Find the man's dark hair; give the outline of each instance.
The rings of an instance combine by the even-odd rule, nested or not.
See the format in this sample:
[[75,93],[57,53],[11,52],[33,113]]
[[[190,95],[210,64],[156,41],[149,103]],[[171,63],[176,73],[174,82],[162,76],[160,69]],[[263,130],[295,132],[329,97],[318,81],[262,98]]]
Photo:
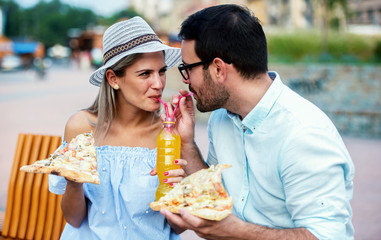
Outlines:
[[195,51],[198,57],[203,61],[213,60],[216,56],[226,61],[233,63],[238,72],[245,78],[251,78],[260,73],[268,72],[267,59],[267,47],[266,38],[259,20],[247,8],[232,4],[224,4],[206,8],[191,15],[182,23],[178,38],[185,40],[195,40]]

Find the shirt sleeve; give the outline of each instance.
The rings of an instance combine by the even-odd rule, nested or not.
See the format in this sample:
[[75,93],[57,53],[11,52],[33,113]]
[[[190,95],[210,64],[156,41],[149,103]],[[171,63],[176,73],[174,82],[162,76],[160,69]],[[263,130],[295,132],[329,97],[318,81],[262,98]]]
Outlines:
[[215,151],[213,143],[213,135],[212,137],[213,129],[212,131],[213,125],[211,122],[212,122],[213,116],[214,113],[213,112],[208,122],[208,128],[207,126],[208,133],[209,147],[208,152],[207,161],[206,161],[209,166],[218,164],[218,162]]
[[286,206],[296,226],[306,228],[319,239],[346,239],[346,227],[351,220],[352,212],[350,205],[350,201],[353,193],[353,181],[354,169],[352,161],[339,135],[323,129],[309,128],[311,129],[305,129],[294,136],[289,141],[284,149],[282,159],[279,165],[281,177],[284,185],[284,189],[286,197]]
[[[66,187],[66,183],[67,183],[65,178],[60,176],[50,174],[49,177],[49,191],[55,194],[64,194]],[[67,143],[62,138],[62,145],[54,152],[58,151],[63,148],[66,147]]]

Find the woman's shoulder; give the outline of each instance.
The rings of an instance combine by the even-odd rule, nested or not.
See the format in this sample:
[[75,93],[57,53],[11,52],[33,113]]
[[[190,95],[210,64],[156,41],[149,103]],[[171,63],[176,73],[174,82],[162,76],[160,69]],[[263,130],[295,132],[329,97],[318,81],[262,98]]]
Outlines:
[[93,114],[89,112],[86,110],[82,110],[77,112],[70,116],[66,124],[65,129],[65,136],[64,138],[66,142],[70,142],[70,140],[74,138],[78,135],[84,133],[94,131],[94,129],[97,117]]

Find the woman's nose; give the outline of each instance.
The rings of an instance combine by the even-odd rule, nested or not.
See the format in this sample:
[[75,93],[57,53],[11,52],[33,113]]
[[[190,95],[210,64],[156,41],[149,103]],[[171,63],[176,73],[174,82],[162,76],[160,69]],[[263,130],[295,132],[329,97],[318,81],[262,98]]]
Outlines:
[[159,74],[155,74],[154,76],[153,83],[153,87],[156,88],[162,88],[164,87],[163,80],[163,76],[162,76]]

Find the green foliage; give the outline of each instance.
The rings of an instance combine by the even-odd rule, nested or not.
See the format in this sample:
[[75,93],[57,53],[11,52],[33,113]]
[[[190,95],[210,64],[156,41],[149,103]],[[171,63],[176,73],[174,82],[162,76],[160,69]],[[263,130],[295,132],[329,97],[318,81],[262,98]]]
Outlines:
[[339,18],[335,17],[334,17],[330,20],[329,24],[330,28],[335,30],[337,31],[339,30],[340,20]]
[[321,45],[319,41],[315,41],[316,38],[318,38],[317,34],[304,32],[305,31],[301,31],[291,34],[290,33],[271,35],[269,34],[267,38],[268,41],[269,55],[280,59],[284,58],[288,58],[290,60],[300,60],[308,55],[316,55],[320,53]]
[[0,6],[2,9],[4,15],[5,13],[5,26],[4,24],[5,31],[5,35],[10,36],[14,36],[18,34],[16,34],[22,26],[22,23],[21,25],[23,15],[21,14],[22,10],[17,4],[12,1],[0,0]]
[[40,0],[35,6],[25,9],[21,8],[18,4],[11,0],[0,0],[0,6],[3,10],[5,14],[5,36],[15,39],[24,39],[38,41],[43,43],[47,47],[53,46],[55,44],[67,45],[68,31],[72,28],[78,28],[84,30],[91,26],[101,24],[108,26],[114,23],[121,18],[127,18],[138,15],[133,9],[128,9],[122,10],[109,18],[98,16],[95,13],[88,9],[73,7],[58,0],[44,1]]
[[134,17],[135,16],[139,16],[139,15],[134,9],[130,8],[128,9],[122,10],[112,15],[111,17],[107,18],[103,18],[101,21],[102,24],[109,26],[118,21],[121,19],[125,19]]
[[374,62],[377,55],[377,41],[380,41],[380,37],[376,38],[372,38],[368,36],[364,36],[335,32],[330,32],[328,36],[327,48],[327,52],[322,51],[322,38],[319,32],[315,31],[296,31],[296,32],[280,34],[280,33],[267,35],[269,54],[269,60],[276,62],[293,62],[297,61],[306,62],[342,62],[351,63]]
[[376,45],[375,48],[375,57],[376,61],[381,62],[381,40],[380,40],[374,45]]
[[328,41],[328,52],[337,58],[341,57],[343,55],[347,54],[357,56],[360,60],[367,61],[372,57],[373,53],[373,48],[372,43],[369,39],[369,37],[362,36],[350,34],[335,34],[330,37]]

